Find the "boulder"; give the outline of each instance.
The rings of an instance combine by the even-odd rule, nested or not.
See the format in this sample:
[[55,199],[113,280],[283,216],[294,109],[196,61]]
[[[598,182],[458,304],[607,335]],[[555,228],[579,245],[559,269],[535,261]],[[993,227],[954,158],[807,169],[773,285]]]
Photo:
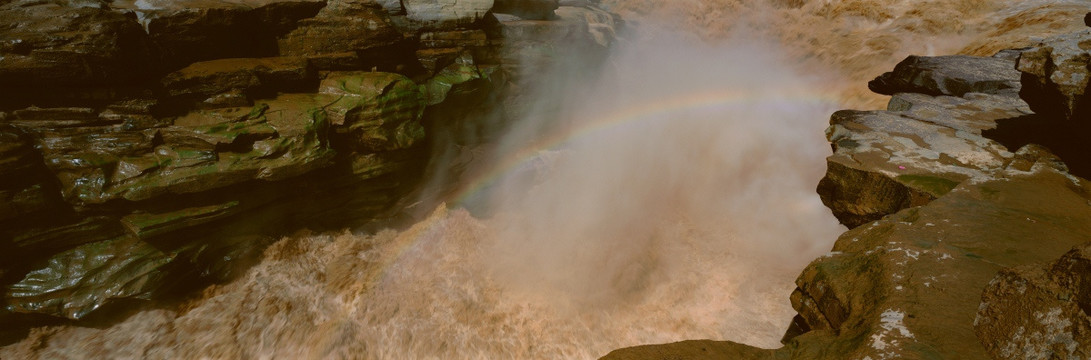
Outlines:
[[494,7],[494,0],[402,0],[409,20],[416,24],[419,28],[441,30],[476,27],[481,19]]
[[993,359],[1083,359],[1091,357],[1091,242],[1077,247],[1046,266],[1032,265],[1004,269],[990,281],[984,290],[974,324],[977,335]]
[[1022,72],[1022,90],[1020,94],[1030,105],[1035,112],[1047,117],[1053,122],[1079,132],[1082,137],[1087,138],[1091,133],[1091,91],[1088,91],[1091,78],[1091,30],[1084,30],[1047,39],[1033,47],[1023,51],[1018,62],[1018,70]]
[[1017,93],[1020,87],[1019,74],[1015,69],[1015,63],[1010,59],[1002,57],[983,57],[959,55],[933,57],[917,56],[910,56],[896,65],[895,70],[882,75],[868,83],[868,88],[877,93],[891,95],[902,92],[909,92],[936,95],[962,96],[967,93]]
[[559,4],[558,0],[496,0],[492,9],[493,13],[511,14],[527,20],[548,20],[554,18],[554,11],[558,8]]

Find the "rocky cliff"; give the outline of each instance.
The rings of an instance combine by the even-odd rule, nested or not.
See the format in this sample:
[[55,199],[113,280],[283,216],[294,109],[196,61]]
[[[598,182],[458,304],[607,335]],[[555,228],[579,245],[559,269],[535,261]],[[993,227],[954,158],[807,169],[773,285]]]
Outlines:
[[840,236],[830,254],[812,262],[798,278],[790,300],[798,313],[778,349],[759,349],[735,343],[706,340],[634,347],[611,352],[603,359],[696,359],[715,358],[768,359],[1085,359],[1091,357],[1088,250],[1091,239],[1091,190],[1085,145],[1091,136],[1087,130],[1091,57],[1091,29],[1044,40],[1032,48],[1003,51],[992,57],[950,56],[908,58],[868,85],[873,91],[892,96],[886,111],[840,111],[833,114],[826,134],[834,150],[817,192],[841,222],[852,229]]
[[[377,1],[349,0],[106,1],[88,0],[15,0],[0,2],[0,140],[0,287],[3,297],[0,322],[34,324],[48,317],[82,319],[125,299],[149,299],[231,276],[275,236],[303,228],[344,228],[395,215],[389,208],[417,186],[431,154],[443,146],[478,144],[525,111],[521,101],[537,88],[529,76],[575,53],[600,60],[614,40],[618,19],[593,5],[561,6],[555,1],[431,0]],[[433,141],[441,133],[452,143]]]

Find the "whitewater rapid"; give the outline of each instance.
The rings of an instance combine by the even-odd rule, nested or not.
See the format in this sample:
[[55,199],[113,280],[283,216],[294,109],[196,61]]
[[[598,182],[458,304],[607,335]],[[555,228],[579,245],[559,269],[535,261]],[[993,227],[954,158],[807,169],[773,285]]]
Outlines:
[[528,119],[514,128],[488,157],[492,168],[465,179],[461,192],[436,209],[417,209],[428,215],[406,230],[365,233],[300,234],[282,239],[267,249],[259,263],[236,281],[211,287],[182,305],[142,311],[106,328],[57,326],[32,329],[26,340],[0,349],[0,358],[244,358],[493,359],[595,358],[619,347],[693,339],[725,339],[768,348],[776,347],[794,313],[788,301],[796,275],[810,261],[826,252],[842,229],[813,191],[823,172],[829,149],[823,134],[830,112],[841,107],[881,107],[881,98],[867,93],[864,83],[909,54],[967,53],[981,56],[1074,27],[1087,6],[1079,1],[680,0],[665,8],[661,1],[606,0],[603,5],[625,16],[635,30],[621,42],[595,80],[574,82],[586,96],[561,101],[566,107],[560,118]]

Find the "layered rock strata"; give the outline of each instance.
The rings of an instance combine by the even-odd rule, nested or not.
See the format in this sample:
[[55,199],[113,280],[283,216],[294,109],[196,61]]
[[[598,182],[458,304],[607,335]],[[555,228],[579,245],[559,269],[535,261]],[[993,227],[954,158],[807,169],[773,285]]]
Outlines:
[[[877,92],[893,95],[886,111],[840,111],[832,115],[827,134],[835,153],[827,158],[828,170],[817,191],[839,221],[852,229],[841,236],[829,254],[811,263],[800,275],[790,299],[798,314],[785,334],[783,348],[764,350],[730,342],[697,341],[619,349],[603,359],[698,359],[718,357],[745,359],[894,359],[954,358],[963,359],[1081,359],[1091,356],[1087,286],[1091,278],[1087,258],[1091,227],[1091,184],[1071,172],[1065,162],[1082,160],[1064,153],[1061,157],[1009,127],[1033,121],[1047,125],[1082,121],[1080,103],[1088,94],[1086,86],[1069,86],[1087,72],[1085,49],[1071,39],[1085,37],[1087,31],[1046,40],[1037,48],[1004,51],[993,57],[946,56],[909,58],[868,85]],[[1045,103],[1065,105],[1039,114]],[[1074,127],[1057,127],[1050,131],[1068,132]]]
[[478,144],[524,112],[513,99],[531,92],[524,59],[509,55],[547,47],[559,54],[592,50],[603,55],[613,41],[616,17],[593,7],[548,9],[571,13],[594,12],[605,15],[592,19],[572,16],[535,20],[536,34],[509,31],[531,20],[500,19],[492,14],[493,1],[228,0],[222,1],[15,1],[0,2],[0,17],[16,25],[0,28],[0,284],[3,295],[0,323],[29,325],[41,320],[26,313],[80,320],[123,299],[149,299],[233,275],[274,236],[303,228],[324,229],[350,227],[392,215],[391,206],[416,187],[431,153],[444,146]]

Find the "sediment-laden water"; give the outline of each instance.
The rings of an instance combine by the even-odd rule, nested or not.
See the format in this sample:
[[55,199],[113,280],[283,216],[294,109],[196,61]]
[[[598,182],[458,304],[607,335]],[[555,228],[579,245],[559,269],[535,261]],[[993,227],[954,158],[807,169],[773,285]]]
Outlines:
[[[867,94],[865,83],[909,54],[986,54],[1080,26],[1081,1],[1063,1],[679,0],[665,8],[662,1],[606,0],[603,5],[623,15],[634,29],[617,48],[599,77],[570,82],[583,95],[560,99],[565,108],[559,117],[525,119],[489,153],[481,154],[487,169],[457,180],[461,190],[436,209],[413,209],[428,215],[406,230],[363,234],[303,234],[283,239],[267,249],[260,263],[232,283],[211,287],[181,306],[140,312],[106,328],[64,326],[35,328],[24,341],[0,349],[0,358],[445,358],[594,358],[618,347],[701,338],[724,339],[775,348],[793,313],[788,300],[796,274],[811,260],[825,253],[842,229],[814,193],[829,150],[822,133],[830,112],[841,107],[881,107],[880,98]],[[541,76],[563,77],[565,71]]]

